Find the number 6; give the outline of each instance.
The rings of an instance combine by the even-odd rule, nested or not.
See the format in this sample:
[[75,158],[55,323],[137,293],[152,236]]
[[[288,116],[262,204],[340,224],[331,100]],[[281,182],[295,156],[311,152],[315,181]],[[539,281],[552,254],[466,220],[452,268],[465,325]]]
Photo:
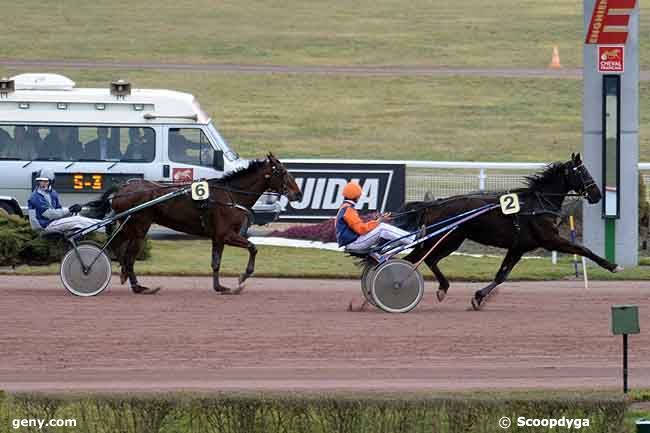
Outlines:
[[191,187],[192,199],[197,201],[204,200],[209,198],[209,186],[207,181],[196,182],[192,183]]

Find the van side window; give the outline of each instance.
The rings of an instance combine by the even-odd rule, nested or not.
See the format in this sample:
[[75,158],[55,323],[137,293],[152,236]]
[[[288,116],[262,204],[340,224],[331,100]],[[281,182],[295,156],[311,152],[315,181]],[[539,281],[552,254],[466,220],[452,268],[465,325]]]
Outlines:
[[34,126],[16,125],[2,125],[0,128],[0,159],[31,160],[37,159],[38,153],[43,150],[43,141],[38,127]]
[[168,139],[169,157],[171,161],[180,163],[204,166],[212,167],[214,150],[208,139],[201,129],[193,128],[170,128]]
[[133,127],[122,128],[121,135],[122,135],[121,146],[123,150],[123,155],[121,160],[125,162],[149,162],[153,161],[155,154],[155,131],[151,128],[145,127],[141,128]]
[[151,128],[100,126],[77,126],[63,125],[59,126],[27,125],[0,125],[0,159],[35,160],[66,161],[111,161],[134,162],[152,162],[155,155],[155,131]]

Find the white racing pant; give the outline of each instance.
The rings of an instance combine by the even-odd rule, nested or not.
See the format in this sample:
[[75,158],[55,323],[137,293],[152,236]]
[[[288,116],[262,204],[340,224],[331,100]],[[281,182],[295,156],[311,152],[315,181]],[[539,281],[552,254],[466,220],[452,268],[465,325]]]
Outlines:
[[101,220],[93,219],[89,218],[78,215],[73,215],[71,216],[62,218],[52,221],[44,230],[45,232],[50,233],[65,233],[85,228],[100,221]]
[[402,238],[399,242],[406,245],[416,241],[416,234],[408,236],[410,232],[408,232],[390,224],[380,223],[376,228],[365,234],[360,236],[354,241],[344,247],[355,250],[363,250],[369,248],[374,245],[381,239],[390,241],[398,238]]

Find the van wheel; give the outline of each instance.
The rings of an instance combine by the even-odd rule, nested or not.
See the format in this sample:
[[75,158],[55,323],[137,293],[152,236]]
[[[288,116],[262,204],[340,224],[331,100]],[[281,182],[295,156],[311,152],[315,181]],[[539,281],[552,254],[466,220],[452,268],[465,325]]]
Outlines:
[[8,214],[13,215],[11,214],[16,214],[15,208],[11,205],[8,203],[4,202],[0,202],[0,209],[2,209],[8,213]]

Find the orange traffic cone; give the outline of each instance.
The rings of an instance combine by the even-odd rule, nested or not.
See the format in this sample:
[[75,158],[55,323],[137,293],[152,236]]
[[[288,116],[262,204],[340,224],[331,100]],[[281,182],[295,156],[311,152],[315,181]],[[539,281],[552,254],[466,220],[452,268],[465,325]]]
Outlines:
[[558,69],[562,67],[560,61],[558,46],[556,44],[553,48],[553,51],[551,63],[549,64],[549,68],[551,68]]

